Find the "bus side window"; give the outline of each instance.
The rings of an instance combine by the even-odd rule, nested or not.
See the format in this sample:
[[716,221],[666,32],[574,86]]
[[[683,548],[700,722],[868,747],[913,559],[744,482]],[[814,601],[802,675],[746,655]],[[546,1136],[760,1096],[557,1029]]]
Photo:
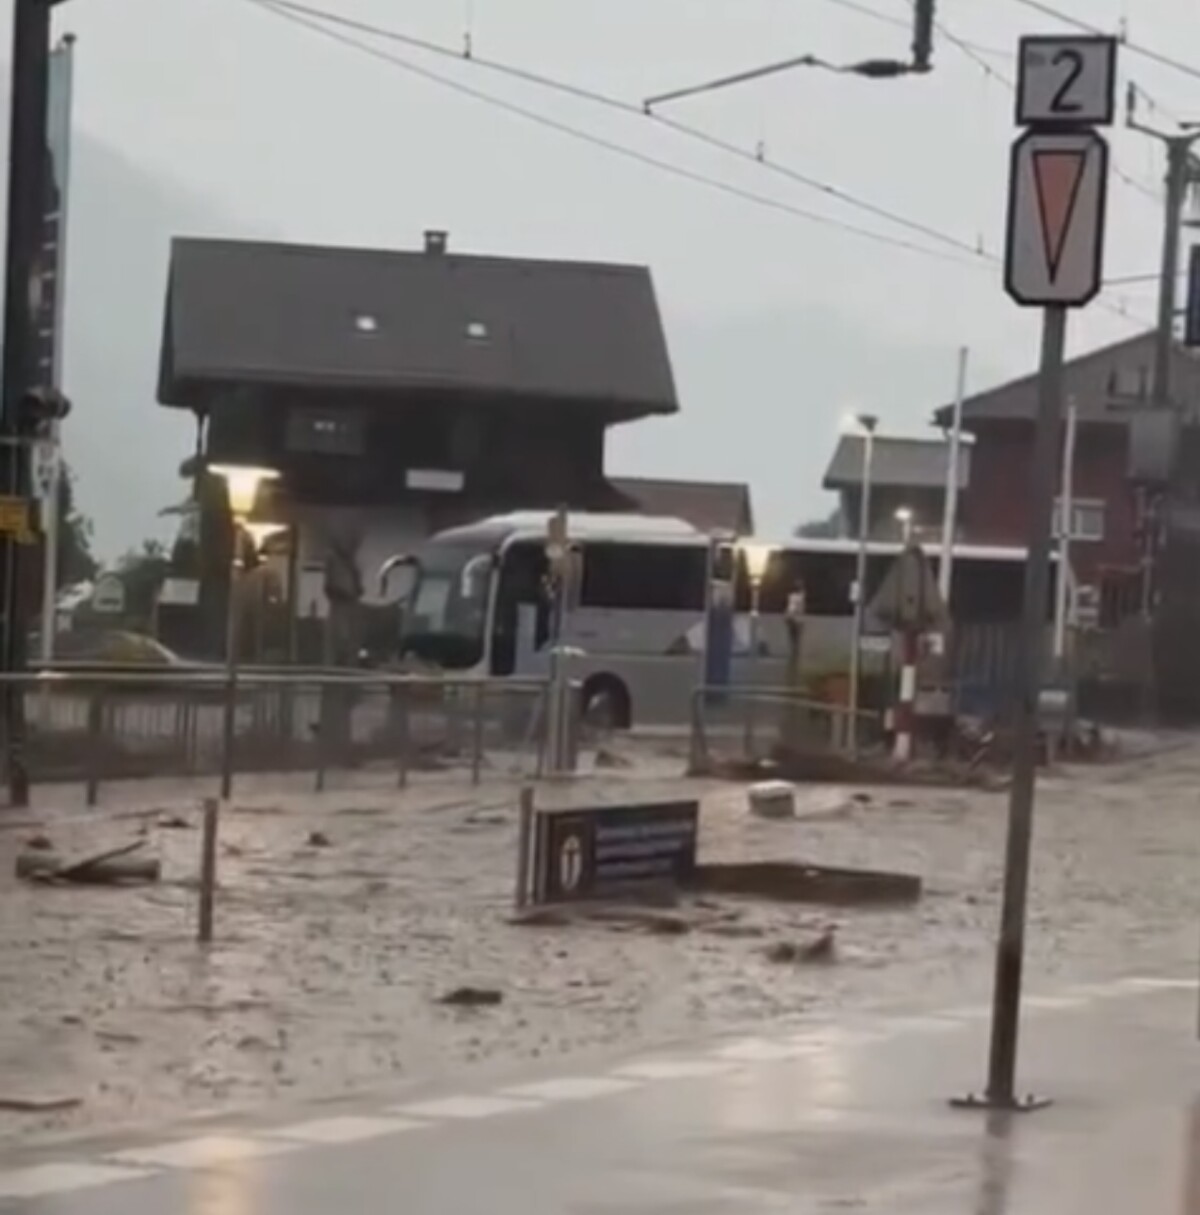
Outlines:
[[583,608],[703,612],[707,571],[707,550],[700,545],[677,545],[619,542],[589,542],[585,545],[580,601]]
[[494,675],[512,675],[516,669],[519,621],[519,607],[524,604],[536,606],[535,646],[540,648],[547,642],[549,633],[549,607],[545,594],[546,558],[543,544],[533,540],[516,542],[506,549],[503,556],[497,593],[492,655],[492,670]]

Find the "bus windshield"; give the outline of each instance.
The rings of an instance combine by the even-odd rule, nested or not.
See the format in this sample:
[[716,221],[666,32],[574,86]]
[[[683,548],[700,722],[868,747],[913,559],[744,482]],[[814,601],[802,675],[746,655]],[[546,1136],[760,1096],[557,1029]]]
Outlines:
[[439,543],[425,546],[417,554],[417,582],[404,615],[401,653],[450,669],[464,669],[476,665],[484,655],[485,627],[493,566],[493,550],[477,545]]

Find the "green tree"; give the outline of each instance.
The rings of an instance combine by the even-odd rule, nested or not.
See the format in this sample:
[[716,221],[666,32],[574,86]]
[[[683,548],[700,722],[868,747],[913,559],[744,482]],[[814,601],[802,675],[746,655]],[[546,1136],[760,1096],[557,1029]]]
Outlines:
[[75,479],[70,469],[64,463],[58,485],[58,517],[60,522],[57,561],[57,579],[59,587],[66,587],[93,578],[99,567],[92,551],[93,530],[91,520],[79,511],[75,496]]
[[842,536],[842,516],[841,509],[837,508],[830,515],[823,519],[810,521],[802,524],[795,529],[795,535],[804,538],[836,538]]
[[152,618],[156,599],[160,588],[170,569],[170,552],[161,542],[152,539],[144,541],[139,549],[130,550],[117,561],[116,572],[125,587],[126,618],[147,625]]

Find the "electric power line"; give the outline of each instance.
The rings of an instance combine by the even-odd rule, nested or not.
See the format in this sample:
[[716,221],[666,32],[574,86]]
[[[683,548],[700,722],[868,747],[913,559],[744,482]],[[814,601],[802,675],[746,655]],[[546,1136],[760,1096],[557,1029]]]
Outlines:
[[[1200,68],[1183,62],[1130,39],[1122,34],[1120,41],[1125,48],[1148,59],[1200,80]],[[1072,16],[1040,0],[1015,0],[1015,2],[1082,31],[1095,34],[1104,34],[1108,32],[1100,27]]]
[[[912,21],[880,11],[856,0],[826,0],[826,2],[906,31],[912,31]],[[950,38],[961,47],[981,57],[989,57],[1008,60],[1013,58],[1013,53],[984,45],[974,41]],[[949,38],[950,36],[940,23],[935,21],[935,28]]]
[[[674,176],[777,212],[836,229],[889,246],[961,265],[976,264],[950,251],[933,248],[802,208],[775,198],[744,189],[729,182],[659,158],[562,122],[547,115],[454,80],[321,24],[321,20],[293,10],[305,7],[280,0],[245,0],[256,7],[407,72],[545,127]],[[483,67],[485,61],[455,55]],[[588,92],[565,86],[581,97]],[[964,244],[963,250],[975,254],[975,250]],[[640,109],[633,107],[638,116],[642,114]]]
[[[260,9],[404,71],[547,128],[682,179],[783,214],[847,232],[881,244],[960,265],[997,269],[1001,260],[994,255],[920,224],[918,229],[936,236],[970,259],[786,203],[615,142],[442,75],[338,31],[330,25],[342,25],[402,43],[640,117],[647,117],[641,108],[622,99],[500,62],[482,58],[392,30],[377,27],[291,0],[245,0]],[[687,125],[652,114],[654,120],[683,134],[791,177],[794,171]],[[795,177],[801,183],[905,225],[917,225],[912,221],[801,175]],[[1151,323],[1130,310],[1125,300],[1115,304],[1100,300],[1100,307],[1124,319],[1141,324]]]
[[[412,47],[581,100],[585,100],[619,112],[651,120],[685,137],[764,169],[862,212],[973,257],[994,260],[994,256],[970,242],[949,234],[934,226],[908,217],[768,157],[761,149],[750,150],[677,120],[654,113],[647,114],[644,107],[618,97],[499,61],[474,55],[467,55],[456,49],[393,29],[354,19],[296,0],[249,0],[255,3],[323,24],[334,25]],[[423,72],[404,61],[399,66]]]
[[[935,27],[941,35],[981,69],[987,77],[994,79],[1009,91],[1015,93],[1017,84],[1012,78],[994,67],[983,56],[985,52],[967,40],[959,37],[942,22],[935,22]],[[1157,205],[1161,205],[1162,199],[1159,193],[1135,177],[1115,162],[1115,157],[1111,165],[1111,170],[1121,183]],[[843,0],[834,0],[836,4]]]

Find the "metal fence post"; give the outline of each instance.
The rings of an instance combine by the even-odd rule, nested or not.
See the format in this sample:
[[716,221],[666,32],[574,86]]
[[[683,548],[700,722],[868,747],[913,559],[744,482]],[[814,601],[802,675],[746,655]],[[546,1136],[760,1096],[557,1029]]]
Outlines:
[[411,745],[410,698],[411,685],[406,682],[399,685],[397,706],[398,712],[398,788],[407,789],[411,757],[410,751]]
[[691,723],[689,746],[689,769],[691,773],[702,773],[707,767],[707,748],[705,736],[705,724],[704,713],[707,690],[703,685],[693,690],[691,704]]
[[485,702],[483,682],[478,682],[475,687],[474,694],[471,765],[471,781],[473,785],[479,785],[481,778],[481,772],[484,735],[484,708]]
[[535,775],[540,780],[545,774],[551,698],[551,689],[548,681],[543,687],[537,701],[537,712],[540,716],[541,720],[535,732],[537,750],[536,754]]
[[98,803],[100,776],[100,752],[103,730],[103,705],[101,689],[96,688],[88,698],[87,717],[87,732],[88,736],[87,761],[86,806],[93,807]]
[[534,813],[534,795],[532,787],[526,785],[521,788],[519,796],[518,844],[517,853],[517,868],[515,894],[515,906],[519,911],[527,906],[529,894],[530,851]]
[[210,943],[213,939],[217,854],[217,842],[220,802],[214,798],[206,798],[203,804],[203,821],[202,825],[198,928],[197,939],[202,944]]

